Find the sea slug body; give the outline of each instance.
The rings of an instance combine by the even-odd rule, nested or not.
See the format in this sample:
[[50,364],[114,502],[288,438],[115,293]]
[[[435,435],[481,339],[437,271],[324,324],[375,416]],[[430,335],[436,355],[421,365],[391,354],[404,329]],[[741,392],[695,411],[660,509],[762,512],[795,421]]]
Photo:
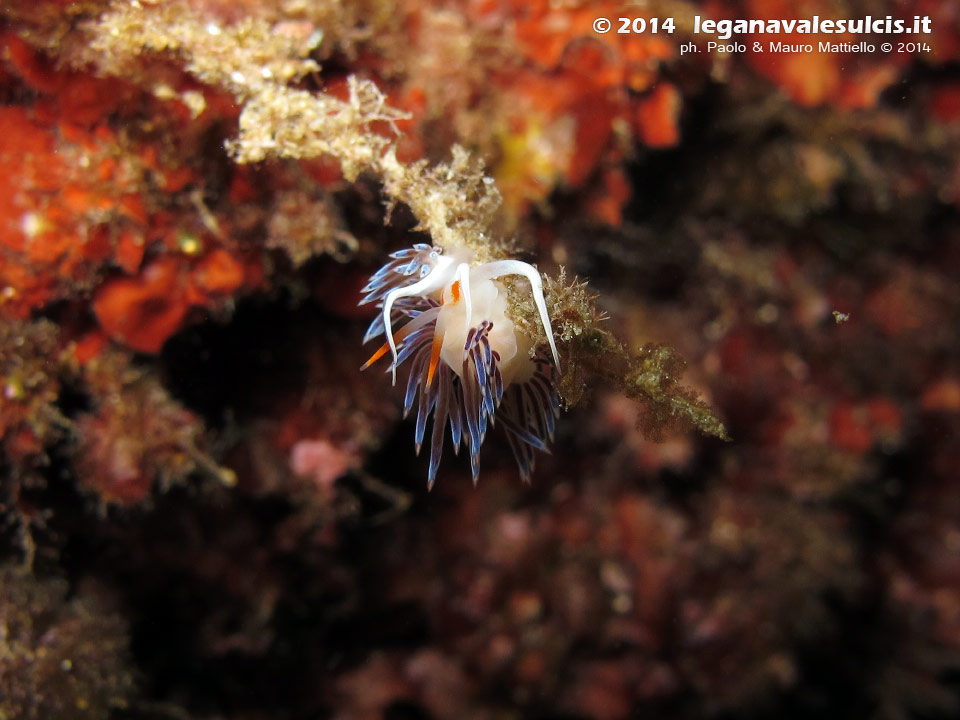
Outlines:
[[[445,255],[441,249],[424,243],[391,254],[391,261],[378,270],[363,289],[361,304],[376,303],[381,310],[372,322],[364,338],[365,343],[385,333],[386,341],[363,366],[364,370],[389,352],[395,384],[397,367],[409,360],[410,372],[404,400],[404,415],[408,415],[419,392],[415,436],[417,453],[422,446],[428,417],[433,415],[428,487],[433,486],[441,457],[446,425],[450,426],[454,450],[458,453],[462,439],[469,447],[472,477],[475,484],[479,475],[479,452],[489,426],[500,420],[518,464],[522,479],[528,483],[535,466],[535,450],[549,452],[547,444],[553,438],[560,402],[552,384],[560,365],[538,271],[530,265],[516,260],[501,260],[473,266],[471,253],[465,249]],[[533,340],[513,323],[508,314],[507,289],[498,278],[516,274],[528,279],[552,355],[533,351]]]

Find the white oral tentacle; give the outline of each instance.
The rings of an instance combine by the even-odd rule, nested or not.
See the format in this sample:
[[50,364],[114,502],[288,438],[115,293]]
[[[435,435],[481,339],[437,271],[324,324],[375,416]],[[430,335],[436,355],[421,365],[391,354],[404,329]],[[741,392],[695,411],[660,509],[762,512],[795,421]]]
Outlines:
[[465,318],[465,332],[469,332],[472,324],[472,299],[470,285],[470,266],[466,263],[461,263],[457,269],[457,279],[460,283],[461,295],[465,302],[466,309]]
[[428,295],[444,287],[446,278],[453,263],[452,258],[440,257],[426,277],[411,285],[395,289],[384,296],[382,315],[388,343],[392,354],[392,384],[396,386],[396,377],[398,352],[393,335],[391,317],[392,307],[395,301],[401,298]]
[[557,371],[560,372],[560,364],[558,352],[555,343],[550,320],[542,288],[542,280],[538,271],[531,265],[518,260],[502,260],[489,263],[476,269],[478,280],[493,279],[507,275],[521,275],[530,281],[533,296],[553,357]]

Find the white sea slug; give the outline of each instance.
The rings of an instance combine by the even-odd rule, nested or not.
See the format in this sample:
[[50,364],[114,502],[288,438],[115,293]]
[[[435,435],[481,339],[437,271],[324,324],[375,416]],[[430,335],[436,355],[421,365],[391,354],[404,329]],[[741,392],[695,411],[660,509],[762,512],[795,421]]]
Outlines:
[[[560,404],[553,384],[560,363],[537,269],[518,260],[502,260],[474,265],[469,250],[459,250],[445,256],[440,248],[421,243],[392,254],[390,261],[375,273],[362,291],[365,295],[360,304],[376,303],[381,310],[364,336],[364,343],[385,333],[386,341],[361,368],[364,370],[389,352],[395,385],[397,367],[409,359],[410,373],[404,400],[404,416],[408,415],[419,392],[415,437],[418,454],[423,442],[428,416],[433,415],[428,487],[433,486],[442,451],[446,425],[450,426],[454,450],[458,453],[462,439],[468,445],[474,484],[479,475],[479,452],[489,426],[500,422],[516,458],[522,479],[528,483],[535,464],[534,449],[548,452],[547,441],[552,441]],[[552,358],[539,351],[531,357],[532,339],[517,328],[507,313],[507,289],[498,279],[512,274],[527,278],[548,341]]]

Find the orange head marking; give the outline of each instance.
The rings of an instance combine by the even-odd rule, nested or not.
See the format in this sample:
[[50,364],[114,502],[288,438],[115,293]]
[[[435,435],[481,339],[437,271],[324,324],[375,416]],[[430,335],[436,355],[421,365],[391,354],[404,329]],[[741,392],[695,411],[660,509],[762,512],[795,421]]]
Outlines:
[[442,301],[445,305],[459,302],[461,298],[461,292],[460,281],[458,280],[453,282],[449,288],[450,293],[449,297],[445,291],[442,297]]

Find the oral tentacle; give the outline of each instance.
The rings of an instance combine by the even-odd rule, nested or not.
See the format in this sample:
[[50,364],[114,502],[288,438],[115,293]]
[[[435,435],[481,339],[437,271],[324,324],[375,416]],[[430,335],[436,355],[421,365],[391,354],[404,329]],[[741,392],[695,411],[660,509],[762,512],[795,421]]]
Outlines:
[[389,292],[397,288],[411,284],[411,277],[419,272],[419,276],[412,278],[414,282],[425,277],[431,272],[442,252],[439,248],[420,243],[408,249],[398,251],[390,255],[391,261],[375,272],[361,291],[365,296],[360,302],[361,306],[380,300]]
[[[421,312],[408,323],[398,330],[392,337],[395,346],[398,347],[413,333],[435,320],[439,312],[439,307],[434,307]],[[390,346],[386,341],[366,362],[361,368],[361,371],[366,369],[383,356]],[[401,361],[398,356],[396,362],[397,366]]]
[[533,266],[518,260],[502,260],[489,263],[476,269],[474,272],[477,280],[490,280],[509,275],[520,275],[524,277],[530,282],[534,301],[558,372],[560,371],[560,363],[559,356],[553,335],[551,323],[542,288],[542,280],[540,274]]
[[398,355],[396,343],[394,341],[392,329],[391,316],[393,305],[398,299],[406,297],[426,296],[444,287],[445,273],[454,260],[441,257],[431,271],[423,279],[408,286],[395,289],[385,295],[381,314],[392,356],[393,363],[391,367],[393,385],[396,385],[396,372]]
[[[402,298],[394,302],[391,318],[393,324],[399,323],[403,318],[412,319],[418,317],[421,313],[438,305],[435,301],[427,297],[418,296],[409,298]],[[362,345],[367,343],[385,332],[382,315],[379,311],[371,322],[362,340]]]
[[470,286],[470,267],[465,263],[461,263],[457,269],[457,277],[460,284],[461,296],[466,306],[465,321],[465,330],[469,330],[472,324],[472,296]]

